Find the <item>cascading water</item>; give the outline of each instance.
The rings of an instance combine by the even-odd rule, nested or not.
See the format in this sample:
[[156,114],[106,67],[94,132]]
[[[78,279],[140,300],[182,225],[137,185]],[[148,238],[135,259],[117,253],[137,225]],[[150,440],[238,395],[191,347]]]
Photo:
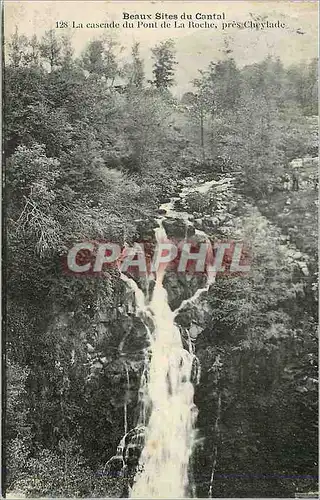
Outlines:
[[[167,293],[163,285],[164,267],[156,275],[156,281],[152,299],[149,306],[154,316],[155,334],[151,345],[152,355],[149,374],[148,392],[152,407],[150,419],[147,426],[145,446],[141,456],[143,470],[137,477],[132,492],[131,498],[184,498],[188,480],[188,465],[193,443],[193,395],[194,391],[191,376],[193,356],[183,348],[179,329],[173,320],[175,316],[168,303]],[[166,236],[161,219],[159,229],[155,231],[157,242],[161,243]]]
[[[152,354],[147,381],[143,376],[144,387],[143,391],[145,395],[147,388],[147,403],[150,407],[151,413],[146,429],[145,444],[140,458],[141,470],[136,476],[131,493],[131,498],[182,498],[186,496],[188,484],[188,472],[189,460],[192,452],[195,434],[195,423],[197,411],[193,401],[194,389],[191,379],[194,357],[190,346],[189,352],[184,349],[179,329],[175,321],[176,314],[188,303],[196,301],[202,292],[207,291],[214,280],[212,276],[208,278],[206,286],[198,290],[191,298],[184,301],[176,311],[172,311],[168,302],[167,292],[163,285],[165,265],[156,272],[155,285],[151,301],[147,306],[143,293],[134,281],[123,274],[122,279],[131,287],[135,294],[136,300],[137,314],[145,315],[152,319],[154,326],[154,333],[150,338]],[[155,230],[155,236],[158,244],[168,239],[163,224],[164,217],[158,219],[159,225]],[[169,215],[173,214],[174,200],[159,207]],[[209,190],[215,181],[211,181],[193,189],[203,193]],[[180,196],[185,197],[191,189],[185,187]]]

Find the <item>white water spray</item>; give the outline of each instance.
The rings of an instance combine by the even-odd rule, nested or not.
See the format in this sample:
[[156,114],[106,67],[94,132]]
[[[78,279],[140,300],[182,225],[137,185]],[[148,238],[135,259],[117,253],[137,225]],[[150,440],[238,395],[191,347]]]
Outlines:
[[[151,350],[152,354],[147,385],[147,397],[151,407],[151,415],[146,429],[145,444],[140,460],[142,471],[137,474],[131,493],[131,498],[143,498],[147,499],[158,498],[184,498],[187,494],[189,461],[193,448],[195,433],[196,408],[193,401],[194,391],[193,383],[191,382],[192,366],[194,358],[190,347],[189,352],[183,348],[182,341],[179,329],[175,322],[176,315],[186,304],[195,302],[203,291],[207,291],[215,279],[209,276],[205,287],[197,291],[192,298],[185,300],[176,311],[172,311],[169,305],[167,293],[163,285],[163,280],[166,266],[164,264],[161,269],[157,271],[155,286],[151,302],[147,305],[143,293],[132,279],[122,275],[122,279],[131,287],[135,294],[138,314],[144,314],[152,318],[155,330],[151,342]],[[163,224],[164,217],[158,220],[160,226],[154,230],[157,243],[166,241],[167,237]],[[167,211],[167,215],[174,216],[179,214],[173,211],[174,200],[159,207]],[[202,193],[210,189],[215,181],[210,181],[195,189]],[[183,196],[194,189],[185,188],[181,194]],[[145,378],[143,378],[145,388]]]
[[[152,410],[146,433],[146,440],[141,459],[144,469],[137,477],[132,492],[132,498],[184,498],[188,482],[188,466],[193,444],[193,396],[194,392],[191,376],[193,356],[183,348],[179,329],[173,320],[175,316],[168,303],[167,293],[163,285],[164,267],[156,274],[156,282],[152,300],[149,306],[154,316],[155,332],[151,348],[152,354],[149,376],[148,392],[151,402]],[[155,232],[158,244],[167,237],[160,219],[159,227]]]

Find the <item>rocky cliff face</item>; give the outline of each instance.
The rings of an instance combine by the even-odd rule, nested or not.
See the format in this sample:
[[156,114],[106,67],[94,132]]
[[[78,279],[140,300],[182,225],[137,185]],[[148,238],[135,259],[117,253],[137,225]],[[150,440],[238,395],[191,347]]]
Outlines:
[[[117,424],[112,427],[113,433],[108,439],[105,454],[100,457],[106,464],[104,472],[108,477],[119,477],[125,486],[122,494],[128,496],[139,467],[139,459],[144,446],[145,427],[150,416],[150,409],[145,405],[148,370],[151,358],[150,339],[154,333],[154,323],[151,315],[140,313],[135,290],[122,281],[119,272],[117,289],[112,304],[101,304],[91,323],[90,329],[82,328],[80,335],[85,356],[84,360],[89,390],[93,395],[99,385],[105,384],[106,403],[106,416],[111,411],[113,422],[116,418]],[[181,186],[173,199],[165,200],[155,217],[140,223],[137,241],[148,241],[151,246],[155,246],[155,230],[159,217],[163,218],[163,225],[169,238],[178,241],[185,240],[199,244],[207,240],[242,238],[244,218],[255,220],[251,227],[258,227],[260,232],[268,231],[269,223],[258,211],[234,192],[232,180],[214,181],[206,192],[207,182],[197,183],[195,179]],[[214,436],[214,420],[219,412],[219,398],[216,390],[221,368],[219,338],[216,348],[212,347],[220,319],[215,315],[213,294],[218,292],[215,284],[198,296],[195,301],[189,300],[197,291],[205,287],[206,277],[200,274],[180,273],[167,269],[163,283],[168,295],[168,302],[172,311],[180,308],[174,319],[181,336],[183,349],[193,355],[191,381],[196,389],[195,400],[200,409],[198,425]],[[213,453],[212,444],[204,445],[202,430],[198,436],[195,454],[199,470],[195,471],[191,458],[189,474],[191,484],[193,474],[197,473],[197,480],[203,485],[200,496],[208,492],[207,483],[210,478],[209,468],[201,462]],[[308,259],[286,240],[281,243],[283,259],[303,275],[308,276]],[[155,285],[154,276],[140,277],[131,275],[147,302],[152,298]],[[72,330],[75,319],[71,314],[60,316],[54,328]],[[233,378],[241,376],[232,365],[228,369]],[[199,358],[204,370],[199,387],[201,369]],[[213,359],[213,366],[206,365]],[[209,414],[213,424],[208,423]]]
[[[139,466],[139,460],[144,444],[144,431],[146,422],[141,422],[141,395],[143,399],[143,378],[150,360],[150,334],[152,335],[154,326],[151,318],[137,314],[136,295],[130,287],[123,287],[122,291],[114,305],[114,310],[100,310],[97,319],[98,336],[94,339],[86,339],[87,358],[90,369],[89,379],[96,377],[104,370],[109,369],[111,364],[122,359],[126,367],[127,383],[126,391],[127,395],[124,404],[125,419],[124,424],[124,434],[119,443],[116,453],[106,463],[105,474],[113,476],[118,475],[126,479],[127,490],[123,495],[128,495]],[[222,223],[218,213],[213,216],[214,207],[219,206],[218,212],[223,212],[227,203],[231,203],[232,187],[231,180],[208,182],[189,179],[180,189],[180,195],[164,203],[159,210],[168,239],[176,241],[184,240],[197,245],[212,236],[217,226]],[[197,338],[201,334],[209,320],[210,310],[204,292],[194,301],[188,301],[199,289],[204,289],[207,277],[202,274],[177,273],[176,270],[167,270],[163,283],[168,295],[168,302],[172,311],[182,307],[177,313],[175,321],[179,328],[184,349],[193,354],[191,380],[194,385],[198,384],[200,379],[200,363],[195,355]],[[154,231],[158,221],[151,219],[140,223],[139,241],[149,241],[152,246],[156,243]],[[135,277],[136,282],[147,298],[152,296],[154,285],[153,278]],[[133,416],[128,414],[128,406],[132,412],[133,400],[137,406]],[[193,211],[196,198],[198,212]],[[132,376],[133,366],[137,376]]]

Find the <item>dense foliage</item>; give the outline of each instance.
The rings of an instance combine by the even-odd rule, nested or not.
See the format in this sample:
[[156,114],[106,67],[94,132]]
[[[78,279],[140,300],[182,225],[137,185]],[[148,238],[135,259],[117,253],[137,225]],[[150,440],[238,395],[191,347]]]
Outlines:
[[[131,316],[132,300],[115,270],[102,279],[87,276],[78,280],[64,272],[63,257],[69,247],[79,240],[109,240],[122,243],[146,236],[160,203],[174,193],[183,178],[200,174],[209,178],[232,175],[234,188],[225,199],[213,194],[209,201],[199,196],[189,200],[190,210],[215,217],[215,236],[247,239],[252,247],[257,264],[250,276],[218,280],[208,294],[208,313],[196,346],[202,367],[202,379],[195,395],[199,413],[199,443],[195,451],[194,473],[198,496],[208,497],[213,476],[212,496],[288,496],[299,490],[315,490],[317,429],[316,352],[315,240],[302,238],[304,224],[300,213],[307,208],[313,230],[316,209],[312,184],[292,195],[289,207],[279,180],[293,158],[315,154],[309,120],[316,111],[316,61],[288,68],[270,58],[240,69],[229,55],[200,73],[186,106],[171,95],[176,59],[172,40],[151,49],[154,59],[153,81],[147,83],[138,44],[133,44],[130,62],[120,65],[120,45],[112,38],[91,41],[78,59],[74,56],[70,40],[58,38],[52,30],[39,40],[14,34],[7,48],[8,60],[5,73],[6,228],[6,352],[7,374],[6,435],[6,487],[23,491],[30,496],[121,496],[121,481],[98,474],[112,455],[125,430],[135,425],[137,397],[145,344],[145,326]],[[286,218],[278,219],[286,206]]]

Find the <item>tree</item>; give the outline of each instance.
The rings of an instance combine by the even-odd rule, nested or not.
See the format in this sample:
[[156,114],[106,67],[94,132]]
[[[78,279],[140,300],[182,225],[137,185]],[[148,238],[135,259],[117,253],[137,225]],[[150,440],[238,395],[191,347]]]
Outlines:
[[235,61],[231,58],[228,59],[209,64],[209,68],[205,71],[200,72],[201,78],[194,81],[194,85],[198,90],[204,107],[211,115],[215,114],[219,114],[228,110],[232,110],[236,108],[240,96],[241,84],[241,79],[239,70],[236,66]]
[[154,70],[153,68],[154,79],[151,83],[157,88],[162,90],[166,90],[174,85],[174,68],[177,63],[175,56],[174,44],[173,40],[169,39],[160,43],[160,44],[151,49],[153,55],[154,63]]
[[143,62],[140,57],[139,52],[139,43],[135,42],[132,47],[131,54],[132,58],[131,75],[130,80],[130,84],[137,88],[142,88],[143,83],[144,79],[144,71]]
[[30,66],[39,67],[40,61],[40,48],[38,40],[36,35],[33,35],[30,40],[29,43],[29,54],[27,55],[27,59],[28,63]]
[[104,51],[103,42],[100,40],[94,40],[89,43],[82,56],[81,62],[84,69],[89,72],[90,75],[96,75],[101,77],[104,74],[105,68],[103,55]]
[[40,44],[40,53],[42,57],[49,65],[51,72],[61,64],[61,56],[62,46],[61,42],[56,35],[55,30],[51,29],[51,30],[45,32],[45,34],[42,38]]
[[[216,61],[200,74],[195,93],[184,96],[185,108],[169,94],[176,62],[172,42],[167,41],[154,48],[154,88],[143,88],[143,64],[137,43],[132,46],[132,62],[124,67],[121,75],[127,84],[121,93],[112,85],[121,65],[118,56],[121,48],[111,36],[90,42],[80,59],[73,59],[71,42],[51,35],[42,40],[42,62],[38,40],[21,38],[14,34],[6,69],[6,215],[7,225],[6,278],[7,282],[6,333],[8,364],[8,430],[7,466],[11,469],[10,485],[21,487],[27,495],[70,496],[121,496],[120,478],[97,478],[97,470],[113,455],[125,429],[135,427],[141,401],[139,388],[149,348],[148,329],[152,335],[152,323],[136,315],[135,295],[120,278],[118,270],[106,268],[99,276],[70,277],[64,265],[67,250],[77,241],[111,241],[122,245],[153,238],[158,217],[157,206],[179,193],[181,180],[198,172],[207,179],[233,174],[234,182],[220,183],[208,193],[191,193],[176,204],[194,215],[196,225],[211,236],[252,242],[256,263],[250,275],[218,278],[205,297],[178,317],[184,328],[203,329],[196,342],[197,355],[201,361],[202,378],[195,395],[199,412],[199,466],[196,472],[200,496],[209,494],[221,496],[291,496],[302,481],[227,478],[223,475],[251,471],[258,473],[315,474],[314,467],[316,424],[316,359],[314,277],[308,260],[310,276],[302,276],[302,268],[288,258],[281,232],[263,219],[253,205],[269,204],[269,215],[278,210],[278,226],[289,231],[287,220],[268,191],[286,160],[307,150],[300,129],[307,130],[303,114],[312,112],[304,106],[314,91],[315,66],[304,65],[302,72],[283,69],[281,62],[268,60],[239,71],[225,49],[226,60]],[[308,204],[291,202],[291,225],[298,224],[307,253],[315,254],[313,227],[315,204],[311,196]],[[194,284],[171,277],[165,283],[171,304],[190,294]],[[210,151],[213,162],[204,162],[201,154]],[[198,147],[199,122],[202,148]],[[182,236],[186,225],[181,221]],[[191,118],[196,118],[196,132]]]
[[109,36],[106,40],[101,39],[90,41],[81,58],[81,62],[82,66],[89,74],[97,79],[101,79],[103,77],[113,85],[114,80],[118,72],[118,66],[115,53],[115,48],[119,44]]
[[73,48],[71,41],[71,37],[67,35],[62,35],[62,67],[65,69],[70,69],[72,66],[74,61],[73,60],[74,51]]
[[8,44],[8,53],[9,59],[13,67],[18,67],[25,64],[26,58],[28,42],[27,37],[23,35],[19,35],[17,26],[15,32],[12,36]]

